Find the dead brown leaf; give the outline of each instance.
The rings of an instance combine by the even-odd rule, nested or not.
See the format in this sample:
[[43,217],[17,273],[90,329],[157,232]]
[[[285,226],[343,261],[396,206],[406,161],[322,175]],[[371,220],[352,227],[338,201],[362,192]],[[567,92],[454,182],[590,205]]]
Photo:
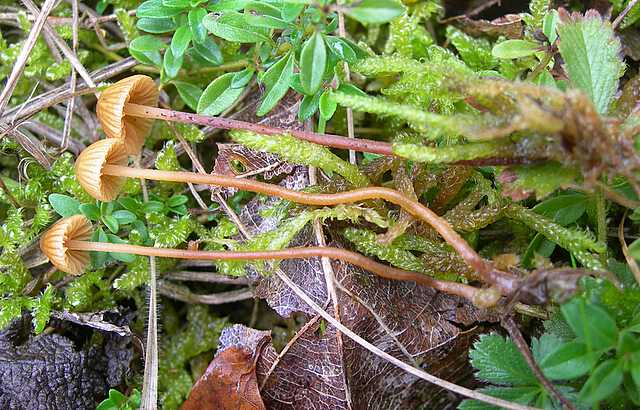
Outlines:
[[522,18],[516,14],[508,14],[489,21],[481,19],[477,20],[466,17],[462,17],[455,22],[456,26],[469,35],[476,37],[484,35],[489,37],[496,38],[503,36],[512,39],[520,39],[523,35],[523,25]]
[[256,364],[263,346],[270,340],[269,332],[254,331],[251,338],[247,337],[243,338],[243,344],[239,344],[227,346],[223,345],[223,335],[220,339],[220,349],[201,378],[194,385],[186,401],[181,405],[181,410],[202,410],[206,409],[225,410],[265,410],[265,406],[260,396],[256,375]]

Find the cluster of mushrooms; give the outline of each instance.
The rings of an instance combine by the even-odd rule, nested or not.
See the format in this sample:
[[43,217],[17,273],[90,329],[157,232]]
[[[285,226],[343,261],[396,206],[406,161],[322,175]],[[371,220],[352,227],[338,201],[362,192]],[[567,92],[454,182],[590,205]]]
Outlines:
[[[213,125],[223,128],[241,128],[266,134],[282,133],[283,130],[221,118],[174,111],[158,108],[158,90],[152,78],[142,75],[135,75],[119,81],[102,92],[97,103],[97,115],[107,137],[90,145],[76,159],[75,174],[82,188],[98,201],[110,201],[115,200],[127,178],[202,184],[229,187],[278,197],[304,205],[325,206],[359,202],[371,199],[383,199],[398,206],[434,227],[439,233],[478,274],[481,280],[491,287],[480,288],[460,283],[436,280],[421,273],[402,270],[379,263],[360,254],[339,248],[323,247],[288,248],[283,250],[246,252],[223,251],[215,252],[196,250],[161,248],[89,241],[92,231],[91,222],[81,214],[58,220],[41,238],[40,245],[43,252],[57,269],[75,275],[83,273],[90,261],[88,251],[109,252],[121,252],[142,255],[186,259],[215,260],[226,259],[265,260],[322,257],[328,257],[356,265],[387,279],[411,281],[466,298],[480,307],[494,306],[502,296],[510,296],[522,288],[520,281],[513,275],[496,269],[492,263],[480,257],[451,227],[445,220],[420,203],[406,197],[398,191],[382,187],[369,187],[331,194],[305,193],[287,189],[280,186],[247,179],[199,173],[166,171],[129,167],[129,157],[139,154],[155,119]],[[339,136],[287,130],[292,136],[332,147],[354,149],[354,140]],[[363,151],[389,153],[388,144],[375,141],[357,140]]]

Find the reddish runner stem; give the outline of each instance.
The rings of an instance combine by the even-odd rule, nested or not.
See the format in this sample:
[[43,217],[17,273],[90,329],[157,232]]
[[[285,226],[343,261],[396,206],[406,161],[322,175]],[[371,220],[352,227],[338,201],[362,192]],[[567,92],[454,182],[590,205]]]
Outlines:
[[184,259],[213,260],[272,260],[299,259],[317,257],[326,257],[343,261],[358,266],[379,276],[387,279],[403,281],[410,281],[429,286],[441,291],[463,297],[472,301],[479,289],[461,283],[440,281],[420,273],[393,268],[374,261],[358,253],[339,248],[325,247],[301,247],[270,251],[252,251],[244,252],[222,251],[207,251],[150,247],[135,245],[72,240],[67,243],[68,250],[130,253],[140,255]]
[[392,147],[390,143],[374,140],[350,138],[331,134],[320,134],[309,131],[297,130],[288,130],[226,118],[202,115],[165,109],[149,106],[127,103],[124,109],[126,115],[137,117],[158,119],[186,123],[205,125],[223,129],[242,129],[261,134],[272,135],[287,133],[297,138],[328,147],[380,154],[387,156],[393,156]]
[[491,263],[479,256],[458,233],[454,231],[448,222],[423,205],[406,197],[399,192],[392,189],[381,187],[369,187],[331,194],[324,194],[308,193],[291,190],[280,186],[247,179],[216,175],[185,172],[134,168],[116,165],[105,165],[102,170],[103,174],[123,177],[138,178],[160,181],[187,182],[236,188],[242,190],[274,196],[302,204],[320,206],[330,206],[348,203],[353,203],[380,198],[402,207],[405,211],[429,224],[453,247],[469,266],[476,270],[485,282],[496,286],[504,296],[514,291],[515,281],[513,276],[507,273],[496,270]]

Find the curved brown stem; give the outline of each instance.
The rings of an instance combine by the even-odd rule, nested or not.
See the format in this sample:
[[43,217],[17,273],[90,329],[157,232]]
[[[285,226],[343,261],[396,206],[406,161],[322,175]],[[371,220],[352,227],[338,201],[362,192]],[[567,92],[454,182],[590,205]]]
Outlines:
[[429,286],[444,292],[457,295],[473,301],[481,290],[471,286],[454,282],[440,281],[420,273],[393,268],[374,261],[358,253],[339,248],[327,247],[306,247],[290,248],[272,251],[207,251],[150,247],[135,245],[71,240],[67,244],[68,250],[130,253],[140,255],[181,259],[218,260],[274,260],[299,259],[317,257],[326,257],[346,262],[358,266],[379,276],[388,279],[402,281],[410,281]]
[[278,197],[301,204],[321,206],[330,206],[348,203],[354,203],[374,199],[382,199],[402,207],[405,211],[429,224],[453,247],[469,266],[476,270],[485,282],[496,286],[503,295],[511,294],[517,287],[515,277],[507,273],[495,269],[492,264],[478,255],[458,233],[454,231],[448,222],[423,205],[416,201],[409,199],[399,192],[392,189],[381,187],[367,187],[339,193],[327,194],[306,193],[292,190],[276,185],[264,183],[253,180],[216,175],[134,168],[115,165],[105,165],[102,170],[104,174],[108,175],[164,181],[183,182],[229,187]]
[[374,153],[389,156],[393,155],[391,143],[373,140],[351,138],[330,134],[320,134],[309,131],[295,130],[288,130],[226,118],[202,115],[165,109],[149,106],[127,103],[124,109],[126,115],[137,117],[158,119],[185,123],[205,125],[225,129],[240,129],[268,135],[275,135],[287,133],[297,138],[325,146],[362,152]]

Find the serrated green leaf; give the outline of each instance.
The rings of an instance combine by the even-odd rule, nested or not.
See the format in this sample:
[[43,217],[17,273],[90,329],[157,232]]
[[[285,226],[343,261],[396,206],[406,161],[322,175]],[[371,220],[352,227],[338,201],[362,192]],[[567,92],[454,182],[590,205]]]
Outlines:
[[243,15],[233,11],[228,11],[223,13],[212,13],[207,15],[202,22],[205,28],[211,33],[228,41],[243,43],[271,42],[264,29],[255,28],[248,26]]
[[35,305],[32,309],[32,321],[35,334],[41,333],[44,329],[50,318],[51,312],[53,308],[53,303],[55,295],[55,289],[50,283],[45,290],[34,302]]
[[287,54],[289,55],[284,56],[270,67],[266,72],[262,79],[265,86],[265,92],[261,103],[256,113],[258,116],[262,116],[269,112],[280,100],[286,93],[289,87],[293,74],[294,59],[292,53]]
[[529,385],[537,385],[538,383],[535,377],[520,352],[512,341],[496,334],[491,334],[487,335],[482,335],[478,341],[474,344],[473,348],[470,352],[471,363],[477,371],[476,376],[489,382],[500,384]]
[[580,392],[579,397],[581,401],[587,404],[594,404],[605,399],[615,392],[622,382],[623,376],[622,365],[614,359],[609,359],[600,364],[593,372],[583,386]]
[[209,84],[202,94],[198,102],[197,108],[197,112],[201,114],[214,116],[219,114],[232,105],[244,91],[244,86],[236,88],[231,86],[235,73],[226,73],[217,78]]
[[621,58],[621,48],[619,39],[615,35],[609,21],[604,21],[598,12],[594,10],[588,10],[584,17],[575,14],[571,17],[565,14],[560,16],[561,22],[557,27],[558,35],[560,41],[558,47],[564,62],[564,67],[573,86],[583,91],[590,97],[599,113],[606,114],[618,88],[618,81],[624,71],[624,64]]
[[499,178],[503,183],[505,193],[514,196],[514,199],[520,199],[527,196],[531,192],[535,193],[536,200],[542,200],[556,190],[564,186],[574,183],[579,176],[578,170],[574,168],[561,165],[560,163],[551,161],[541,164],[515,166],[507,168],[505,176],[515,174],[516,178]]
[[507,40],[495,45],[492,50],[492,55],[497,58],[506,59],[512,59],[530,56],[534,54],[540,47],[539,45],[527,40]]
[[355,3],[355,6],[344,10],[344,13],[350,17],[362,23],[381,24],[389,21],[403,14],[405,10],[403,6],[400,2],[393,0],[365,0]]
[[67,217],[75,215],[80,213],[80,202],[77,200],[69,196],[61,194],[51,194],[48,199],[50,204],[53,208],[59,215],[63,217]]
[[326,53],[326,46],[323,37],[319,32],[315,32],[305,43],[302,49],[300,59],[300,79],[302,87],[307,95],[313,95],[317,92],[321,85],[326,65],[327,58]]

